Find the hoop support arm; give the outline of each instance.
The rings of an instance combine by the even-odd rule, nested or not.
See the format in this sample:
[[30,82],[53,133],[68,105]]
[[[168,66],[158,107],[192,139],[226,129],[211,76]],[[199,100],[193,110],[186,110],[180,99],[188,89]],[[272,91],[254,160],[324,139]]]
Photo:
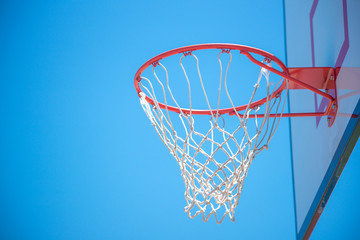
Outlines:
[[[249,60],[255,64],[272,72],[288,80],[292,83],[288,89],[300,89],[302,87],[311,91],[329,100],[325,112],[303,113],[285,113],[280,117],[302,117],[315,116],[313,117],[327,116],[328,126],[331,127],[334,123],[338,108],[337,103],[336,79],[335,72],[334,68],[327,67],[323,68],[298,68],[286,69],[287,71],[282,72],[267,65],[255,59],[248,51],[240,50],[240,53],[248,57]],[[249,116],[249,118],[260,117],[275,117],[281,115],[272,114],[269,116],[260,115]],[[311,82],[309,78],[319,74],[320,71],[320,75],[314,80],[316,81]],[[296,78],[307,79],[304,81],[302,81]],[[321,89],[327,90],[326,92],[319,90]],[[270,59],[266,59],[264,60],[271,61]],[[332,95],[328,93],[331,91]],[[293,75],[298,77],[294,78]],[[310,85],[307,83],[313,83]],[[317,87],[311,86],[313,85]]]
[[294,78],[287,74],[279,71],[266,65],[267,64],[262,63],[254,58],[249,52],[245,51],[240,51],[241,54],[243,54],[248,57],[250,61],[276,74],[305,88],[326,98],[330,100],[330,101],[334,101],[335,100],[331,95],[326,93],[303,82],[299,80]]

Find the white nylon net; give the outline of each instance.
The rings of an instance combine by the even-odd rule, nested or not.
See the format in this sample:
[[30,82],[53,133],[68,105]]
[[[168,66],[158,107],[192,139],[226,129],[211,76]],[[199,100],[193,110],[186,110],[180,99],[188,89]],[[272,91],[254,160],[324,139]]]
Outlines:
[[[236,107],[228,91],[227,78],[232,56],[230,51],[223,51],[217,55],[220,73],[217,107],[212,108],[203,81],[197,56],[192,53],[180,55],[180,65],[187,84],[187,91],[183,93],[188,96],[190,114],[184,114],[174,96],[170,84],[171,80],[166,67],[160,62],[153,64],[153,79],[142,76],[140,84],[143,90],[140,94],[140,102],[148,118],[162,141],[179,164],[183,180],[185,184],[185,198],[187,203],[185,211],[191,219],[201,213],[205,222],[213,213],[217,223],[221,223],[227,214],[231,221],[235,221],[234,210],[237,205],[249,167],[257,154],[266,149],[276,130],[284,110],[287,94],[287,89],[282,100],[281,94],[271,99],[274,90],[285,80],[281,78],[278,83],[272,84],[269,80],[270,71],[261,68],[251,96],[246,109],[240,113],[236,112],[233,116],[218,114],[220,106],[220,96],[224,89],[226,97],[232,108]],[[209,110],[214,110],[211,115],[192,115],[192,91],[189,76],[182,62],[184,57],[191,57],[195,59],[198,78],[200,82],[202,92]],[[261,106],[249,107],[252,102],[257,91],[262,84],[266,88],[267,102]],[[224,74],[222,68],[221,54],[226,54],[230,57]],[[170,100],[180,113],[170,112],[167,107]],[[155,69],[160,67],[165,73],[161,80]],[[154,101],[154,105],[149,104],[145,98],[145,94]],[[225,129],[225,122],[230,122],[232,127]],[[166,108],[160,108],[159,102],[165,103]],[[154,83],[161,88],[155,92]],[[264,58],[263,63],[270,65]],[[195,120],[200,122],[195,127]],[[161,101],[157,98],[160,93]]]

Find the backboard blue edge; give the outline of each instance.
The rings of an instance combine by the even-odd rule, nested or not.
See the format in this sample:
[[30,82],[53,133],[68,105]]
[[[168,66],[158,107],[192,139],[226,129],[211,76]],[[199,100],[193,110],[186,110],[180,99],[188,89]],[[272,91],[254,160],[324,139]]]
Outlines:
[[[312,232],[313,228],[310,228],[311,225],[316,223],[322,212],[340,176],[341,172],[345,166],[352,152],[359,137],[360,133],[360,115],[356,118],[352,118],[349,122],[342,138],[336,151],[329,167],[324,178],[312,203],[310,209],[300,230],[297,234],[297,239],[302,239],[308,232]],[[359,101],[353,113],[353,114],[358,115],[360,114],[360,103]],[[293,181],[294,183],[294,176]]]

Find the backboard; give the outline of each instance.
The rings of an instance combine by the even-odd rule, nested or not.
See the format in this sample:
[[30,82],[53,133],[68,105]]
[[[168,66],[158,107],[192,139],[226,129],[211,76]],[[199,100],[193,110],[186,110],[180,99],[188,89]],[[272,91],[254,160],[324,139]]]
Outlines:
[[[315,225],[359,137],[360,129],[359,117],[354,117],[360,113],[360,26],[360,1],[354,0],[333,0],[329,1],[313,0],[294,1],[284,0],[286,59],[286,64],[288,68],[309,67],[334,67],[337,74],[336,84],[338,99],[338,111],[333,127],[328,127],[327,117],[290,118],[292,164],[295,208],[297,239],[308,239]],[[289,104],[290,112],[312,111],[323,112],[328,101],[305,90],[298,90],[289,92]]]

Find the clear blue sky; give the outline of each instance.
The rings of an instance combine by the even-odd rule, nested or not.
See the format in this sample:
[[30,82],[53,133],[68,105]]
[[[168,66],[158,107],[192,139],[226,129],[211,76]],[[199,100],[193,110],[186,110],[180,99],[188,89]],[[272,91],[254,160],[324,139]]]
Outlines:
[[[225,221],[219,226],[212,218],[204,224],[201,218],[189,219],[182,209],[185,205],[184,187],[177,164],[158,138],[141,108],[133,84],[134,73],[148,59],[166,50],[187,45],[212,42],[234,43],[253,46],[271,52],[285,62],[284,34],[282,1],[162,1],[3,1],[0,5],[1,54],[0,61],[0,133],[0,239],[213,239],[295,239],[295,229],[288,122],[284,120],[270,146],[252,165],[236,213],[236,222]],[[312,239],[359,239],[360,191],[358,185],[360,178],[360,147],[358,143],[313,233]]]

